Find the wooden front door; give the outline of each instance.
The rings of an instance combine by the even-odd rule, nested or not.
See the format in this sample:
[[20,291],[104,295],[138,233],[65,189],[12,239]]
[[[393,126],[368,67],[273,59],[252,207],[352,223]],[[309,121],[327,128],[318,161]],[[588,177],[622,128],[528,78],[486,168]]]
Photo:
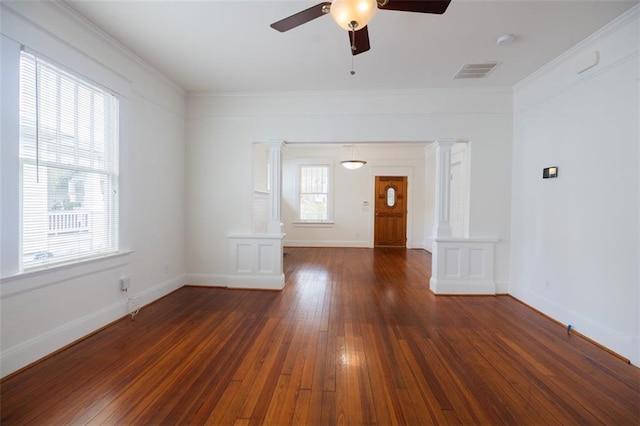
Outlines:
[[394,177],[375,176],[375,209],[374,246],[401,247],[406,247],[406,228],[407,206],[407,177],[393,176]]

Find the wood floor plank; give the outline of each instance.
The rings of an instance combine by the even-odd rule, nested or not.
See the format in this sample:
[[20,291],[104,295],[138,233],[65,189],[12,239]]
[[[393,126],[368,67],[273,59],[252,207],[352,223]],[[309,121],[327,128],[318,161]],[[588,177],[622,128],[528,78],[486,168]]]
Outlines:
[[[372,325],[368,324],[363,326],[363,353],[366,359],[368,373],[366,379],[369,383],[372,394],[371,399],[375,408],[378,424],[383,424],[388,425],[405,423],[396,389],[392,381],[385,380],[384,378],[389,376],[385,374],[382,360],[377,356],[378,350]],[[389,389],[390,385],[394,389]]]
[[[284,325],[278,324],[268,338],[264,340],[266,352],[264,357],[259,364],[257,363],[253,374],[247,375],[243,381],[243,386],[247,391],[239,417],[251,420],[265,387],[269,383],[274,386],[279,374],[278,363],[278,359],[287,353],[283,351]],[[267,409],[263,400],[263,410]]]
[[313,375],[310,388],[311,392],[311,400],[307,415],[307,424],[321,424],[323,408],[323,400],[325,388],[325,377],[326,367],[325,356],[327,351],[328,341],[328,333],[325,331],[318,331],[318,340],[316,346],[315,355],[313,359],[314,364],[313,369]]
[[282,292],[233,290],[187,286],[145,307],[133,320],[128,316],[53,356],[0,382],[0,421],[1,425],[101,424],[277,425],[288,424],[328,425],[461,424],[640,424],[640,370],[576,335],[511,297],[436,297],[429,290],[431,254],[420,250],[324,248],[286,248],[284,261],[286,285]]
[[312,391],[308,389],[300,389],[297,395],[292,419],[291,424],[300,425],[307,424],[307,420],[310,406],[312,398]]
[[204,423],[204,424],[221,425],[233,425],[237,420],[239,418],[238,413],[241,408],[239,402],[241,399],[237,397],[241,392],[242,386],[242,382],[233,379],[227,386],[219,400],[213,405],[213,409]]

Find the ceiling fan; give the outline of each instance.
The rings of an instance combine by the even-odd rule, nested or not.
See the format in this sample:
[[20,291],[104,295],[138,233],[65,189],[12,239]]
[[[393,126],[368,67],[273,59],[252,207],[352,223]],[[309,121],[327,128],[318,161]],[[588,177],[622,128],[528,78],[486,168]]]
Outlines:
[[352,55],[356,55],[368,51],[370,47],[367,25],[376,13],[378,9],[435,14],[443,14],[452,0],[334,0],[330,2],[323,2],[269,25],[277,31],[284,32],[327,14],[331,15],[338,25],[349,32]]

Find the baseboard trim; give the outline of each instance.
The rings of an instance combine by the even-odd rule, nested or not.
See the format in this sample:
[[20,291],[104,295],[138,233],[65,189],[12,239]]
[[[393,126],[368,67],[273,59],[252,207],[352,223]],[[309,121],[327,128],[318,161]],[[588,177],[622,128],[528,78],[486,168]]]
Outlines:
[[194,273],[188,274],[187,285],[191,286],[212,287],[235,289],[273,290],[281,290],[284,288],[285,280],[284,274],[276,275],[244,274],[230,274],[226,275],[218,274],[211,274]]
[[228,282],[228,288],[233,289],[243,289],[266,290],[280,290],[284,289],[285,279],[284,273],[279,276],[241,275],[230,276]]
[[509,294],[509,286],[510,286],[509,282],[503,281],[495,281],[496,293],[497,294],[505,295],[503,294]]
[[467,281],[439,280],[432,276],[429,283],[429,287],[432,292],[437,295],[496,295],[496,284],[492,281],[476,281],[478,282]]
[[332,247],[347,248],[368,248],[372,247],[368,241],[315,241],[293,240],[283,240],[283,247],[326,247],[330,248]]
[[218,274],[191,273],[190,273],[187,276],[187,285],[192,286],[215,287],[227,287],[228,275]]
[[[122,300],[104,307],[97,311],[71,321],[47,332],[0,352],[0,376],[4,378],[20,371],[92,335],[103,328],[127,315],[128,301],[123,298]],[[136,299],[142,308],[152,302],[180,288],[185,285],[186,275],[184,274],[160,283],[144,291],[131,296]]]
[[568,310],[529,291],[518,290],[509,292],[509,296],[566,329],[570,323],[572,326],[570,333],[586,340],[608,352],[620,359],[636,366],[640,366],[640,360],[625,356],[625,353],[634,354],[634,339],[596,323],[583,315]]

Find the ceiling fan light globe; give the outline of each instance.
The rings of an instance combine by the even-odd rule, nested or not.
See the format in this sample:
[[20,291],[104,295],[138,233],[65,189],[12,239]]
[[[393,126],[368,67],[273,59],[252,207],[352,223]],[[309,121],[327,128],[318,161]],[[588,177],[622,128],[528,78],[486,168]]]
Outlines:
[[330,13],[336,23],[342,28],[347,31],[352,31],[353,29],[350,24],[355,21],[357,24],[356,31],[366,26],[374,16],[377,11],[377,0],[334,0],[331,4]]

